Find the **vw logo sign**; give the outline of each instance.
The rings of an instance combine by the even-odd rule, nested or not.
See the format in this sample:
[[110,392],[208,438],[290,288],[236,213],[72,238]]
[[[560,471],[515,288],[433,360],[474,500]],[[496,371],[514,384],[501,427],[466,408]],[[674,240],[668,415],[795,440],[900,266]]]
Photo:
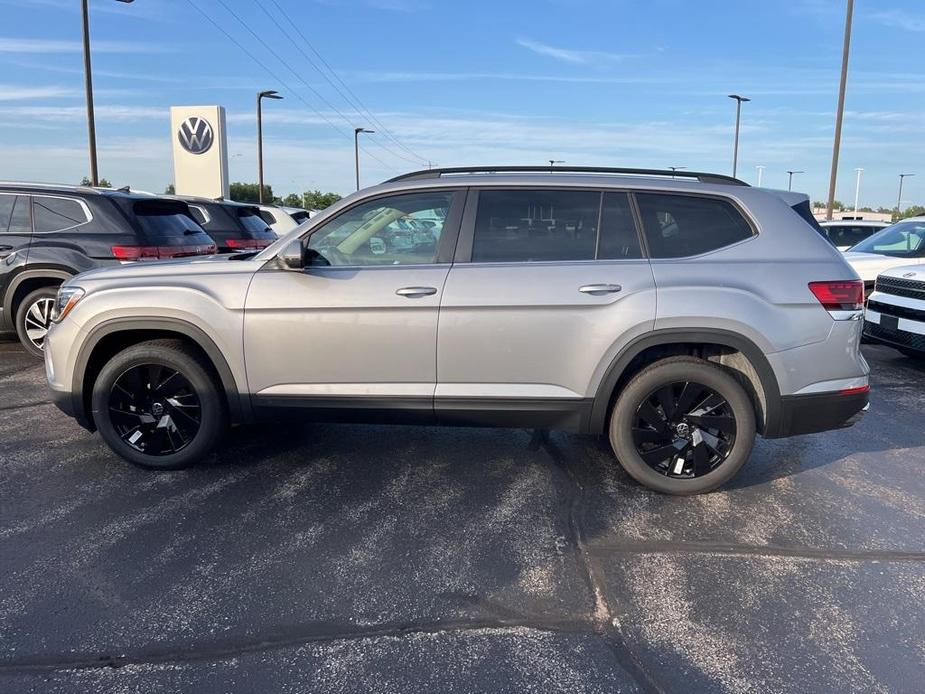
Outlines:
[[918,274],[915,272],[908,272],[902,275],[905,278],[911,278],[916,276]]
[[184,149],[192,154],[202,154],[206,152],[211,148],[214,138],[213,131],[211,125],[203,118],[192,116],[184,120],[181,124],[177,133],[179,142]]

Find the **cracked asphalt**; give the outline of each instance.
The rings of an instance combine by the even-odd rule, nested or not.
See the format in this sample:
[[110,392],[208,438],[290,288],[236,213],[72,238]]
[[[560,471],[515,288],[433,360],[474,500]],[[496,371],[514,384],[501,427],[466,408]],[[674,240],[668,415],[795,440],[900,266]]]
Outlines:
[[158,474],[133,468],[46,402],[42,367],[9,341],[0,353],[0,692],[605,692],[626,691],[921,692],[925,679],[925,366],[882,347],[864,347],[873,369],[872,411],[850,430],[777,441],[759,441],[751,461],[727,487],[710,495],[677,499],[645,491],[619,470],[602,440],[521,430],[451,429],[317,424],[234,430],[219,455],[194,470]]

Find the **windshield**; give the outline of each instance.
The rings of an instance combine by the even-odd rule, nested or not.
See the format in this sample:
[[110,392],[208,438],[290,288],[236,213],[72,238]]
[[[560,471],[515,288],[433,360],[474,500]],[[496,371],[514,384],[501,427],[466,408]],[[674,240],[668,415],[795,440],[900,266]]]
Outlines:
[[864,252],[896,257],[922,257],[925,253],[925,220],[900,222],[882,230],[851,248],[852,252]]

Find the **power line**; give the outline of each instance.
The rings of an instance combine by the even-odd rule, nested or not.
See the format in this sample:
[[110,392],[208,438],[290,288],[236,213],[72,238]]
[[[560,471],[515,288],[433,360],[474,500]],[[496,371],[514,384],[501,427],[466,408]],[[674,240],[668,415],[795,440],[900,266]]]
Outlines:
[[[317,67],[314,62],[288,34],[287,35],[296,47],[308,61],[338,92],[341,96],[357,110],[358,114],[363,113],[390,139],[413,157],[417,163],[427,163],[427,159],[417,154],[397,138],[365,105],[356,94],[330,65],[304,34],[298,26],[276,0],[270,0],[312,52],[350,96],[352,100],[346,96],[328,76],[324,71]],[[258,2],[261,8],[268,16],[272,17],[262,4]]]
[[[257,64],[263,71],[270,75],[274,75],[274,71],[237,40],[192,0],[187,0],[187,2],[230,41]],[[275,77],[288,91],[292,93],[314,113],[336,131],[350,140],[353,136],[342,129],[306,100],[290,85],[283,79]],[[366,154],[388,169],[395,171],[395,168],[384,162],[372,153],[364,149]],[[297,73],[276,55],[276,57],[298,77]],[[275,55],[275,51],[269,50]],[[306,84],[313,92],[312,88]]]

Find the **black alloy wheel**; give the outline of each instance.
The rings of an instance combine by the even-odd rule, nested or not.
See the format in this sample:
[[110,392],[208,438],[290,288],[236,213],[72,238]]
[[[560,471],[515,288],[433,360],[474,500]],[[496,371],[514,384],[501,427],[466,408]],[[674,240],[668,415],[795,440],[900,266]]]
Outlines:
[[177,453],[189,445],[199,431],[201,424],[201,404],[198,396],[188,379],[177,370],[158,364],[141,364],[130,368],[118,377],[111,388],[108,406],[109,416],[116,432],[125,443],[137,451],[152,456],[163,456]]
[[666,384],[653,392],[638,406],[633,424],[632,435],[639,457],[656,472],[669,477],[684,479],[693,479],[710,473],[727,458],[735,443],[737,427],[735,416],[727,400],[714,390],[700,383],[687,381]]

